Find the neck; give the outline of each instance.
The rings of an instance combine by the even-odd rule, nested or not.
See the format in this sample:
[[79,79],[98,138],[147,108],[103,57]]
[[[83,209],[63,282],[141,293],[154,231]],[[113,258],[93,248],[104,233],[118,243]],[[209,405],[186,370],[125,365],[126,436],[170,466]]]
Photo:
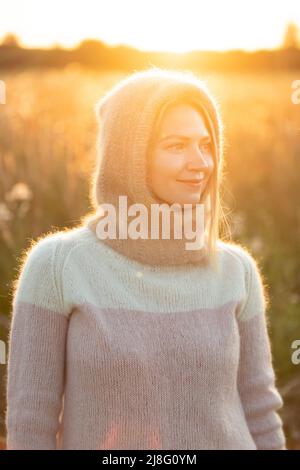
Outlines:
[[[99,206],[99,213],[88,221],[87,225],[105,243],[118,252],[128,257],[144,264],[166,266],[177,266],[191,264],[206,263],[208,259],[208,232],[209,220],[207,216],[208,204],[189,205],[184,207],[174,205],[172,210],[170,204],[163,204],[165,210],[157,210],[163,205],[155,200],[142,205],[144,211],[138,211],[139,215],[132,220],[132,216],[128,218],[129,197],[124,198],[111,198],[110,203],[114,209],[115,213],[113,220],[115,224],[115,232],[107,230],[109,220],[103,209],[104,205]],[[103,238],[104,230],[110,234],[107,238]]]

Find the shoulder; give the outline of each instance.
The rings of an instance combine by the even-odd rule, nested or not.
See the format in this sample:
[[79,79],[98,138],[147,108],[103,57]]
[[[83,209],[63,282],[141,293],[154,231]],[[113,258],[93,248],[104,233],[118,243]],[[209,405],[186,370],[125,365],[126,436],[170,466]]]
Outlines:
[[258,260],[254,256],[248,248],[244,245],[240,243],[231,242],[227,242],[222,240],[217,240],[217,248],[223,262],[228,264],[237,263],[241,265],[246,275],[248,275],[253,269],[258,270],[260,269]]
[[44,306],[53,310],[65,311],[69,307],[63,303],[63,268],[65,263],[73,249],[84,242],[86,238],[86,231],[81,226],[74,229],[62,230],[54,232],[49,232],[36,239],[31,239],[28,246],[22,252],[18,259],[18,273],[12,284],[11,294],[13,299],[14,304],[20,301],[32,303],[40,306]]
[[58,234],[47,234],[40,237],[36,239],[31,238],[29,241],[29,245],[21,251],[21,255],[18,259],[19,263],[19,272],[23,277],[26,276],[34,275],[34,272],[37,272],[49,266],[52,262],[53,257],[59,246],[59,238]]
[[267,283],[258,259],[256,259],[249,249],[245,245],[238,243],[227,242],[219,240],[217,243],[218,248],[222,261],[223,270],[227,273],[234,266],[239,266],[245,288],[245,298],[241,305],[240,319],[250,318],[258,313],[263,313],[268,305]]
[[21,258],[23,266],[26,263],[42,264],[50,260],[59,264],[64,260],[73,249],[85,242],[88,238],[86,229],[83,227],[75,227],[77,228],[63,230],[59,230],[55,232],[49,232],[35,239],[30,239],[29,245],[30,246],[23,250]]

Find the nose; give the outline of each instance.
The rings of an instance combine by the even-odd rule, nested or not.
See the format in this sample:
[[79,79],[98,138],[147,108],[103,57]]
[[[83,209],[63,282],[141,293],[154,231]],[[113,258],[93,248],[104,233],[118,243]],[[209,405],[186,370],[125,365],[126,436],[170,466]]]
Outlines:
[[203,172],[207,175],[208,174],[212,171],[213,166],[213,162],[211,156],[210,158],[204,154],[201,150],[198,147],[196,151],[191,151],[187,165],[187,170],[200,172],[199,171]]

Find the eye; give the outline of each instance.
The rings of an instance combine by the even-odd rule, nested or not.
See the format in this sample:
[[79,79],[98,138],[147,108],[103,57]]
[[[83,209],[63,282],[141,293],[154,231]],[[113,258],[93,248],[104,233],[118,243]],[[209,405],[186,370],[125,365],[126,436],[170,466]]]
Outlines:
[[208,152],[211,151],[212,147],[212,146],[211,142],[206,142],[208,143],[204,143],[201,145],[200,146],[203,150]]
[[168,147],[169,148],[174,148],[179,146],[180,147],[179,150],[184,148],[185,144],[181,143],[176,143],[178,144],[173,144]]

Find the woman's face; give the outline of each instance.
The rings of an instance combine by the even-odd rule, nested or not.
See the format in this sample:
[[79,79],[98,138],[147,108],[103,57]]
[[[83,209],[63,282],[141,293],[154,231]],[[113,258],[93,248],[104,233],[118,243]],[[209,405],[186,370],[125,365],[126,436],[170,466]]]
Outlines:
[[213,153],[213,146],[210,134],[200,113],[193,106],[186,104],[178,104],[167,110],[163,117],[151,157],[150,162],[150,173],[151,187],[154,193],[161,199],[170,204],[176,203],[183,204],[195,204],[200,202],[201,195],[214,168]]

